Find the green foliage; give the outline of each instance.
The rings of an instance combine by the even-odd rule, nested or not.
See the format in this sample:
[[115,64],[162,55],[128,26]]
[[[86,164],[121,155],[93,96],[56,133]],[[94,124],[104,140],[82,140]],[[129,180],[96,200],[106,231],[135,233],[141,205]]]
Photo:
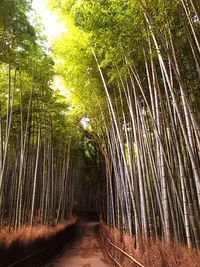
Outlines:
[[[51,88],[53,83],[55,71],[54,70],[54,62],[51,56],[47,55],[45,48],[42,41],[45,37],[41,36],[39,22],[35,22],[35,28],[31,25],[27,16],[27,12],[30,11],[30,2],[21,0],[1,0],[0,9],[0,87],[0,113],[3,126],[3,134],[5,137],[5,129],[7,114],[8,89],[9,85],[8,81],[10,80],[10,97],[11,99],[10,106],[14,95],[13,103],[10,142],[10,149],[14,146],[20,147],[21,143],[20,137],[25,131],[27,126],[26,124],[28,116],[29,104],[31,100],[30,120],[28,127],[33,130],[33,134],[32,138],[34,143],[37,142],[34,132],[36,128],[40,128],[43,134],[47,133],[52,135],[53,145],[56,147],[57,151],[68,143],[72,135],[70,121],[68,114],[68,110],[69,106],[64,98],[56,91]],[[10,76],[9,74],[10,67]]]
[[22,51],[26,51],[30,50],[32,46],[35,41],[35,30],[30,24],[27,17],[26,12],[29,6],[28,3],[22,0],[1,0],[0,7],[0,60],[4,62],[13,61],[18,57],[18,54],[23,54]]
[[80,122],[83,117],[87,117],[91,118],[91,125],[92,129],[97,128],[98,126],[97,121],[101,119],[101,114],[100,105],[103,111],[106,109],[102,87],[101,83],[99,79],[99,75],[94,58],[92,53],[92,49],[89,44],[88,35],[81,30],[75,27],[73,23],[73,19],[69,16],[62,17],[67,21],[68,30],[67,34],[64,34],[59,40],[55,40],[53,44],[54,56],[59,59],[56,65],[56,72],[61,76],[67,90],[67,97],[70,102],[71,106],[71,110],[70,115],[76,121]]

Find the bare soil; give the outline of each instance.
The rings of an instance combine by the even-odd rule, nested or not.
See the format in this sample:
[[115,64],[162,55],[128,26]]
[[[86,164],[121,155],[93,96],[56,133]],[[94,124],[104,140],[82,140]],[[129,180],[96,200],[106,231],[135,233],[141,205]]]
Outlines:
[[100,242],[99,241],[97,233],[98,233],[98,222],[89,222],[87,223],[81,223],[76,236],[74,242],[68,244],[64,251],[63,255],[55,259],[44,267],[110,267],[114,266],[109,262],[109,260],[104,257],[103,250]]

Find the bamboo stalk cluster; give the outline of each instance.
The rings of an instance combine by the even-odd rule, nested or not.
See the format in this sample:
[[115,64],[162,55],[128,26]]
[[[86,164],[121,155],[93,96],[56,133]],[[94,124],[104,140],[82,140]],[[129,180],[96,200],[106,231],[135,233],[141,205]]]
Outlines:
[[[101,68],[97,55],[93,52],[99,71],[104,89],[109,116],[102,112],[102,117],[105,122],[105,135],[104,142],[101,146],[101,150],[105,158],[107,182],[107,192],[105,196],[105,205],[103,209],[103,217],[110,226],[118,228],[127,233],[145,238],[149,236],[159,237],[168,242],[173,239],[182,242],[186,242],[189,247],[194,246],[199,247],[200,243],[200,196],[199,121],[199,110],[189,84],[191,77],[184,76],[184,64],[177,55],[175,40],[167,17],[163,18],[165,30],[161,32],[153,14],[151,1],[139,1],[144,20],[146,34],[143,39],[143,44],[141,48],[143,66],[130,61],[126,56],[126,49],[121,50],[127,70],[127,75],[122,75],[116,65],[117,80],[112,88],[105,79],[106,69]],[[184,21],[187,46],[188,51],[186,56],[187,64],[195,71],[192,75],[193,86],[199,88],[200,77],[199,73],[200,69],[199,26],[192,22],[192,14],[199,14],[195,1],[180,0],[182,13],[180,18]]]
[[[149,236],[159,238],[168,242],[173,239],[177,241],[187,243],[188,247],[194,246],[199,247],[200,219],[200,144],[199,140],[200,98],[199,90],[200,74],[200,50],[199,43],[200,35],[199,20],[200,8],[199,1],[191,0],[178,0],[174,1],[134,0],[103,0],[61,1],[50,1],[52,6],[59,9],[65,18],[66,12],[71,14],[71,19],[78,28],[73,27],[71,34],[61,39],[63,45],[62,50],[55,45],[56,55],[61,58],[60,68],[67,87],[71,88],[73,96],[80,105],[84,105],[84,115],[90,119],[90,134],[93,138],[92,143],[98,147],[104,157],[106,181],[102,191],[102,215],[107,224],[131,235],[135,235],[138,241],[142,237],[144,241]],[[73,35],[75,31],[78,36]],[[99,73],[97,77],[97,68]]]
[[31,1],[15,0],[6,1],[2,0],[0,7],[0,41],[1,45],[0,52],[0,226],[6,226],[16,229],[24,225],[53,225],[72,215],[73,204],[73,185],[76,178],[74,171],[74,163],[70,160],[73,135],[72,130],[73,126],[69,123],[68,110],[68,105],[65,98],[52,88],[53,80],[55,74],[53,68],[54,63],[44,44],[45,39],[39,30],[37,22],[30,22]]
[[[71,131],[69,127],[67,130],[66,117],[61,114],[67,108],[66,104],[62,104],[63,100],[53,96],[53,90],[47,87],[43,87],[43,91],[39,88],[33,74],[29,86],[29,92],[24,84],[22,74],[9,64],[8,69],[8,78],[7,111],[1,110],[0,123],[0,219],[0,226],[7,225],[16,229],[25,224],[33,225],[54,225],[72,215],[73,201],[73,178],[75,182],[75,177],[70,159],[71,139]],[[41,97],[46,93],[50,95],[46,99]],[[62,135],[63,126],[65,127]],[[62,125],[57,124],[62,123]]]

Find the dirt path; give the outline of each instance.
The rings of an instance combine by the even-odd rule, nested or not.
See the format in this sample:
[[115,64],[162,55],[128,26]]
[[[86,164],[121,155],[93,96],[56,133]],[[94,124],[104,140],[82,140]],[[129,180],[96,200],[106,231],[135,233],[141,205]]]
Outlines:
[[69,246],[65,250],[63,255],[57,258],[52,262],[45,267],[110,267],[114,266],[110,264],[105,258],[102,251],[97,235],[98,223],[95,223],[91,222],[89,223],[85,223],[80,225],[77,235],[76,240]]

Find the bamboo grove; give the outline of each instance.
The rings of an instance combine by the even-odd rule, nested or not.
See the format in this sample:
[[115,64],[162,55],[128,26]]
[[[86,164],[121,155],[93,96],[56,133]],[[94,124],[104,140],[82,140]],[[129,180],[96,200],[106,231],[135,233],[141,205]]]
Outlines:
[[[149,237],[157,237],[167,241],[174,240],[186,243],[189,247],[194,246],[199,247],[200,241],[200,172],[199,155],[200,83],[200,2],[195,0],[158,1],[136,0],[87,0],[75,1],[49,1],[52,8],[58,12],[62,18],[66,20],[70,29],[68,37],[64,36],[54,43],[55,56],[63,60],[57,67],[60,71],[67,88],[71,88],[71,97],[75,103],[84,106],[83,112],[90,120],[90,127],[87,132],[92,136],[92,142],[101,152],[104,158],[106,179],[102,198],[102,216],[108,225],[119,228],[123,232],[136,236],[136,240]],[[71,25],[73,20],[76,27]]]
[[[40,33],[38,24],[34,27],[30,23],[27,15],[31,7],[29,1],[1,0],[0,3],[0,219],[0,226],[9,225],[9,227],[15,229],[25,224],[30,226],[39,224],[48,225],[53,225],[70,216],[72,212],[73,184],[73,180],[77,176],[73,172],[73,164],[70,159],[70,153],[72,145],[72,125],[69,124],[69,119],[67,115],[68,105],[65,99],[50,87],[52,83],[54,74],[53,67],[53,61],[43,44],[45,39]],[[70,186],[71,190],[67,190]]]

